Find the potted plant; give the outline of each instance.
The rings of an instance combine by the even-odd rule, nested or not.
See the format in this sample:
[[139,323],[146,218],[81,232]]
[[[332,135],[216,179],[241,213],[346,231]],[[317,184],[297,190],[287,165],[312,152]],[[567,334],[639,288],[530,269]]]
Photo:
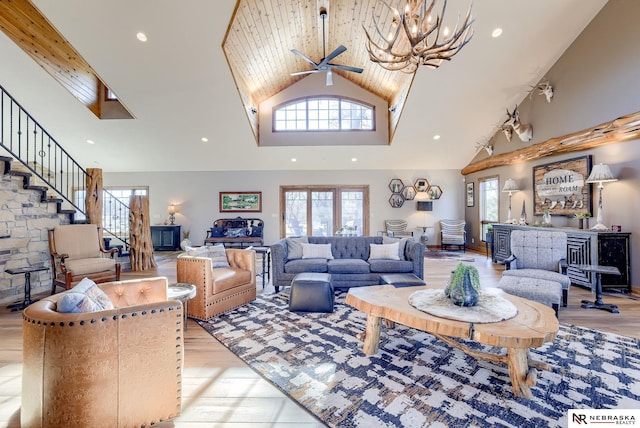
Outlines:
[[451,276],[445,290],[445,295],[450,298],[455,305],[460,306],[473,306],[477,304],[479,298],[480,286],[479,276],[477,268],[459,263],[454,271],[452,271]]
[[588,212],[584,212],[580,213],[577,213],[574,215],[577,220],[578,218],[578,228],[583,230],[584,226],[584,221],[586,218],[587,224],[587,228],[589,227],[588,224],[588,218],[592,215]]

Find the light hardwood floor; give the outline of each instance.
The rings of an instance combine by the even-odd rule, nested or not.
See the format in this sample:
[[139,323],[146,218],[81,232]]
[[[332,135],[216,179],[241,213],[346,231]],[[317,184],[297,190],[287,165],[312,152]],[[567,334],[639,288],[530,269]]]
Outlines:
[[[185,363],[183,375],[183,413],[177,420],[156,425],[158,427],[230,427],[234,428],[255,427],[323,427],[322,423],[258,375],[193,321],[189,320],[185,338]],[[22,358],[21,316],[19,312],[10,312],[5,305],[0,305],[0,404],[0,426],[19,428]],[[580,309],[581,299],[593,300],[590,290],[574,287],[570,291],[568,307],[560,309],[559,320],[564,323],[573,324],[640,338],[640,296],[635,293],[628,295],[611,293],[604,296],[605,302],[619,304],[621,314],[613,314],[604,311]],[[425,277],[429,284],[444,286],[450,272],[456,267],[457,261],[425,259]],[[144,272],[123,272],[124,279],[146,276],[165,276],[175,282],[175,260],[172,253],[158,253],[158,269]],[[483,286],[495,285],[501,276],[502,266],[492,264],[483,254],[467,253],[475,258],[473,265],[478,268]],[[257,278],[259,293],[273,293],[274,289],[268,283],[263,291],[261,284],[261,278]]]

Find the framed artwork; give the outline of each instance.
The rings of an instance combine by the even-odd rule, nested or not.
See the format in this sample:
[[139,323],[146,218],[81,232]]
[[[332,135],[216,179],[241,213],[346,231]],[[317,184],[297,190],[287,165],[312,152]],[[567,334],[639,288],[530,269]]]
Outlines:
[[404,187],[402,180],[398,179],[392,179],[389,184],[389,187],[392,193],[400,193]]
[[430,184],[427,179],[423,178],[419,178],[415,180],[414,186],[416,191],[419,192],[427,192],[429,188]]
[[262,197],[261,192],[219,192],[219,212],[262,212]]
[[552,215],[563,215],[570,216],[578,213],[591,212],[592,205],[590,188],[586,181],[591,169],[591,155],[540,165],[533,167],[534,215],[543,215],[546,210]]
[[412,186],[405,186],[402,190],[401,194],[405,200],[412,200],[415,198],[416,194],[416,189]]
[[474,198],[474,182],[471,182],[466,184],[466,206],[468,207],[472,207],[475,205]]
[[401,208],[404,203],[404,199],[401,193],[393,193],[389,199],[389,202],[392,208]]

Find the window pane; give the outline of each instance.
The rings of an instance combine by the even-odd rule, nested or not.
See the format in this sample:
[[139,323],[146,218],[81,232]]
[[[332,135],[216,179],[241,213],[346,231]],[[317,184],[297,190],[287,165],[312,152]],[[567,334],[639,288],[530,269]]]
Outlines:
[[336,97],[329,98],[308,98],[302,101],[298,101],[276,108],[274,115],[273,127],[274,131],[289,130],[303,131],[308,130],[349,130],[353,129],[362,130],[373,130],[374,119],[373,108],[367,105]]
[[319,192],[315,191],[311,192],[312,198],[312,236],[333,236],[333,192]]
[[361,191],[341,191],[341,211],[342,215],[341,222],[343,228],[357,236],[361,235],[363,230],[364,204],[364,193]]
[[286,236],[303,236],[307,235],[307,227],[306,223],[307,215],[307,191],[287,191],[285,194],[286,220]]
[[484,179],[480,181],[480,194],[479,219],[482,226],[480,240],[485,240],[485,236],[487,231],[487,224],[483,224],[482,222],[498,222],[499,200],[499,182],[498,178],[490,178],[488,179]]

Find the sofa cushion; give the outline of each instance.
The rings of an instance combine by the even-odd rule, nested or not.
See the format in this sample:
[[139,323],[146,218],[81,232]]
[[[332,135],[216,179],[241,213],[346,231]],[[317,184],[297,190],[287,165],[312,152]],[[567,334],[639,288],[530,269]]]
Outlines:
[[308,243],[308,236],[301,236],[299,237],[290,237],[286,238],[287,248],[287,260],[302,259],[302,243]]
[[551,271],[538,269],[512,269],[503,271],[503,276],[509,276],[525,278],[533,278],[542,280],[553,281],[560,283],[563,287],[563,288],[568,289],[571,283],[571,280],[568,275],[564,275],[558,272]]
[[302,243],[302,259],[317,259],[315,258],[334,259],[331,249],[331,244],[314,244]]
[[212,274],[213,286],[210,291],[212,296],[219,293],[247,284],[251,282],[251,272],[247,270],[234,268],[220,268],[214,270]]
[[106,294],[90,279],[84,277],[76,286],[62,294],[57,303],[57,311],[63,313],[82,313],[113,309],[113,304]]
[[66,259],[65,264],[66,268],[73,273],[74,276],[90,274],[112,270],[115,268],[116,260],[109,258],[94,257],[96,258],[70,259]]
[[363,260],[359,259],[334,259],[327,262],[328,273],[338,273],[357,274],[368,273],[370,272],[369,263]]
[[328,272],[328,264],[326,259],[295,259],[297,260],[292,260],[286,263],[284,267],[284,272],[291,274],[296,274],[306,272],[317,272],[324,273]]
[[401,260],[398,254],[399,242],[396,242],[391,244],[370,244],[370,251],[369,260],[380,259],[397,260]]
[[379,259],[369,260],[370,268],[371,272],[378,273],[394,273],[413,272],[413,263],[410,261],[397,260]]

